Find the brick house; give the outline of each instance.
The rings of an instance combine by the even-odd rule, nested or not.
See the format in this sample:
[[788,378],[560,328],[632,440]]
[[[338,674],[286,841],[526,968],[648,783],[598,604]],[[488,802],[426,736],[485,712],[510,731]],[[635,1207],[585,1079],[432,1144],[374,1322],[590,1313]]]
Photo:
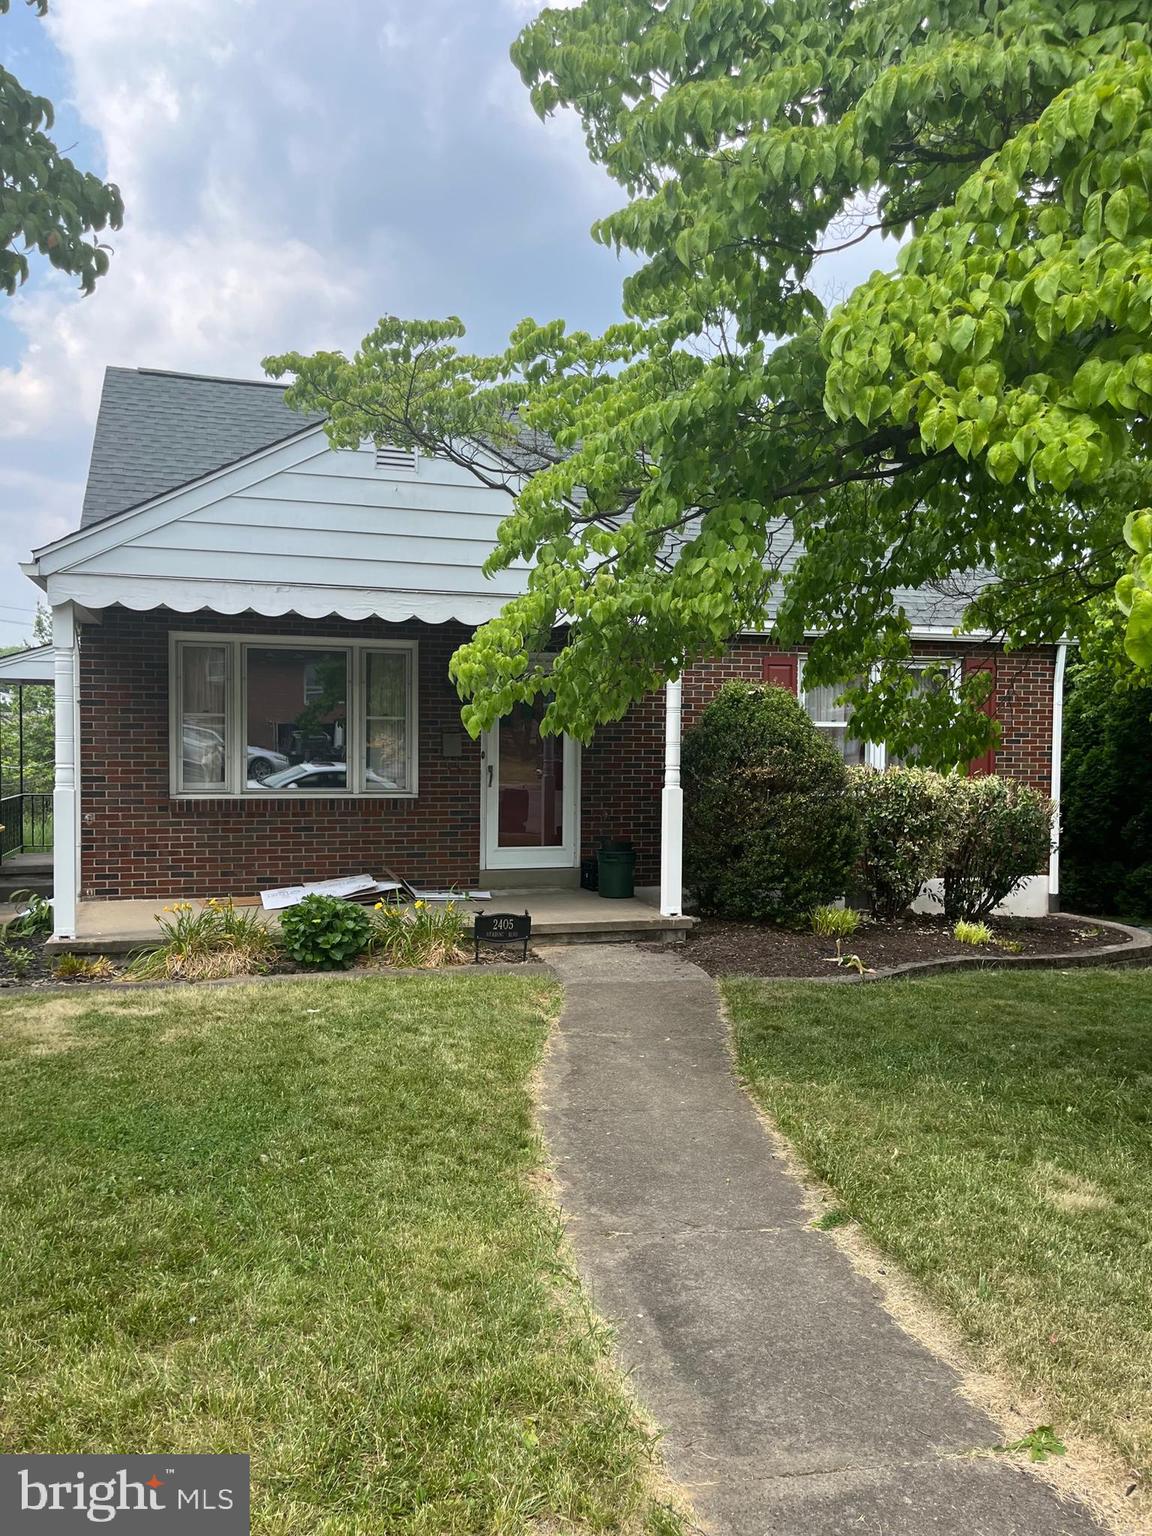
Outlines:
[[[79,529],[35,553],[26,569],[52,606],[57,710],[55,833],[57,939],[73,938],[83,901],[219,896],[389,866],[419,883],[517,887],[577,885],[581,860],[607,838],[629,837],[636,847],[638,881],[668,916],[680,913],[678,735],[728,677],[790,686],[847,757],[884,767],[884,749],[855,743],[831,690],[804,690],[803,660],[749,634],[600,731],[590,745],[540,737],[534,710],[522,708],[476,742],[463,731],[447,665],[455,648],[524,585],[526,566],[487,580],[480,569],[508,503],[452,464],[392,449],[331,450],[320,420],[289,412],[279,386],[142,370],[108,369]],[[955,638],[958,602],[934,591],[900,595],[913,622],[917,657],[993,669],[1003,744],[978,770],[1011,773],[1050,793],[1058,784],[1061,647],[1005,655],[980,637]],[[1021,893],[1022,910],[1045,911],[1056,889],[1056,862]]]

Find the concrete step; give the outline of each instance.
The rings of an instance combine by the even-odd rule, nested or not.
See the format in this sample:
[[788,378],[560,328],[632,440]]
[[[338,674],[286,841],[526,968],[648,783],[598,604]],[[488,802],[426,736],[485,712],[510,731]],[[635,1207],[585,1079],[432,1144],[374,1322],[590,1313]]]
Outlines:
[[19,875],[10,877],[7,873],[0,875],[0,902],[9,902],[16,893],[32,891],[49,899],[53,893],[53,881],[51,877]]

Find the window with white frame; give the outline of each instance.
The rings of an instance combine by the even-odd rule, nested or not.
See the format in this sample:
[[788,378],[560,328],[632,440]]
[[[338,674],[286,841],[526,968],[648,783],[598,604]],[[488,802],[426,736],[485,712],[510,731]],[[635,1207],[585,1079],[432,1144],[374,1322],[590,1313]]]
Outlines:
[[847,705],[838,701],[846,685],[840,684],[806,687],[804,681],[804,658],[800,659],[798,681],[801,701],[806,712],[819,731],[832,743],[847,763],[856,765],[863,764],[866,759],[865,744],[852,735],[850,728],[850,711]]
[[416,642],[360,642],[177,635],[172,639],[172,789],[175,794],[291,796],[344,794],[413,797],[416,793]]
[[[938,659],[918,659],[906,665],[915,678],[915,693],[934,694],[946,687],[955,687],[960,671],[960,663],[956,661],[944,661]],[[920,754],[914,750],[900,756],[885,747],[885,766],[913,766]],[[940,672],[942,667],[947,669],[945,673]]]
[[[885,745],[865,743],[851,734],[851,713],[848,705],[837,702],[847,685],[839,684],[808,688],[804,687],[804,658],[800,658],[798,679],[801,703],[812,722],[836,747],[848,764],[865,764],[879,769],[913,762],[915,754],[899,757],[889,751]],[[907,663],[908,670],[916,677],[916,691],[936,691],[944,684],[939,670],[944,665],[953,681],[958,676],[960,664],[955,661],[943,661],[939,658],[918,658]]]

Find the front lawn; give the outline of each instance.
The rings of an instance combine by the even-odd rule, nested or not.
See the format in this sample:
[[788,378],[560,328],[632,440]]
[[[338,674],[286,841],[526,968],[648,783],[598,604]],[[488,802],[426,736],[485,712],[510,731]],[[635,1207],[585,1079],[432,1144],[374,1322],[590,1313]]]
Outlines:
[[538,979],[487,976],[294,983],[126,996],[109,992],[0,1001],[0,1447],[2,1451],[240,1451],[252,1454],[255,1532],[302,1536],[416,1536],[558,1530],[671,1531],[678,1527],[653,1497],[651,1451],[558,1250],[558,1222],[533,1186],[540,1157],[529,1086],[559,994]]
[[1056,1427],[1089,1431],[1146,1474],[1152,1460],[1152,972],[977,973],[852,987],[729,981],[724,990],[734,1020],[738,1058],[752,1091],[812,1170],[831,1185],[842,1207],[955,1318],[979,1359],[1043,1400]]

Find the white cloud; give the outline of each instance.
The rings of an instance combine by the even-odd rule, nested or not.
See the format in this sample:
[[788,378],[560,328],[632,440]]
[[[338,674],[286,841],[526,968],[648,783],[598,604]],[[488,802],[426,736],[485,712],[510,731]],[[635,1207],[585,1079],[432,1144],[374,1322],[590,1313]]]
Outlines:
[[336,274],[319,252],[301,241],[255,238],[232,232],[244,222],[234,209],[209,228],[173,241],[161,234],[137,231],[127,238],[97,296],[84,300],[58,283],[12,303],[12,320],[28,341],[17,366],[0,370],[0,432],[9,437],[57,431],[71,418],[78,425],[93,419],[106,364],[153,366],[260,377],[260,359],[270,351],[354,342],[364,314],[365,275],[355,270]]
[[[612,256],[590,245],[587,226],[621,199],[600,171],[588,164],[575,118],[538,122],[506,51],[531,8],[463,0],[342,0],[338,7],[299,0],[201,0],[193,11],[167,0],[54,0],[46,25],[64,63],[69,102],[99,147],[83,154],[122,187],[127,210],[125,230],[109,235],[113,267],[91,298],[81,299],[70,281],[39,268],[19,299],[4,302],[0,358],[0,429],[6,468],[34,478],[0,477],[0,521],[15,556],[75,524],[104,367],[111,363],[258,376],[261,357],[279,349],[353,346],[381,313],[464,316],[476,347],[495,347],[527,311],[597,328],[618,317],[619,268]],[[0,599],[11,593],[9,567],[0,573]]]

